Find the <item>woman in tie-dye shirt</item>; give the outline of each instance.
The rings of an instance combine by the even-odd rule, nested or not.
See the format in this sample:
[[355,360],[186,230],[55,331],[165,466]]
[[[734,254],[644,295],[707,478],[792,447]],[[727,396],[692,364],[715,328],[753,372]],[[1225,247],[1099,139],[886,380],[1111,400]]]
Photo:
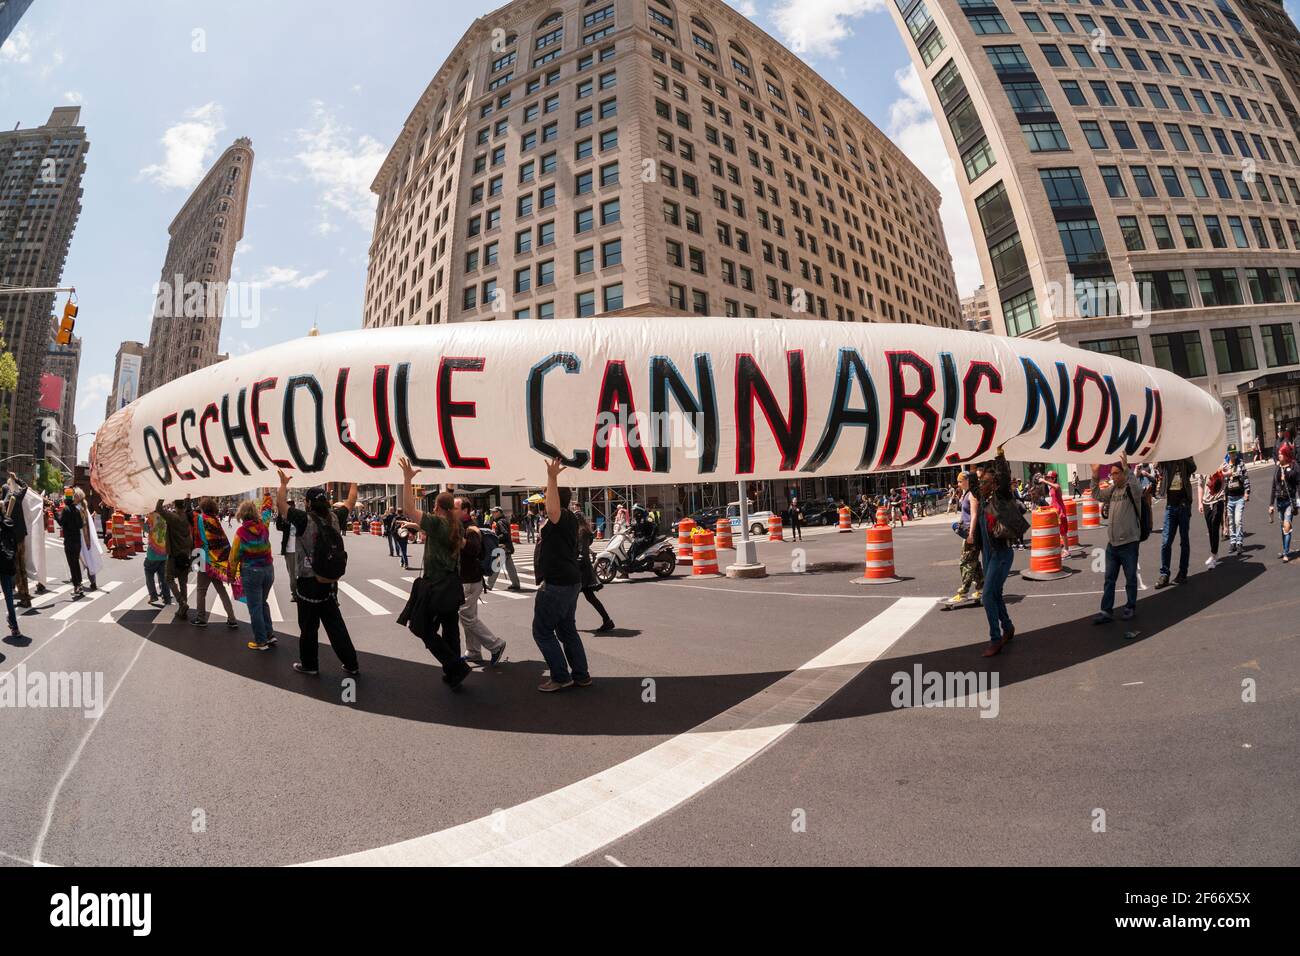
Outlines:
[[229,564],[232,577],[238,576],[243,585],[243,592],[249,611],[254,637],[247,645],[250,650],[265,651],[276,643],[268,602],[274,581],[273,559],[268,528],[253,501],[247,500],[240,505],[236,517],[240,522],[231,545]]

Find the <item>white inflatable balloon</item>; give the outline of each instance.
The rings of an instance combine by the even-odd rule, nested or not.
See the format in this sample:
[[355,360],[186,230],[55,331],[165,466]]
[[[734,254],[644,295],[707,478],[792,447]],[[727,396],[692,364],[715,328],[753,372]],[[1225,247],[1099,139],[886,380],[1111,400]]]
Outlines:
[[608,319],[456,324],[362,330],[293,341],[211,366],[152,391],[112,416],[98,431],[92,452],[92,482],[104,498],[127,512],[146,512],[158,498],[230,494],[277,483],[278,468],[290,474],[294,485],[341,482],[401,483],[398,459],[405,455],[420,469],[417,484],[539,485],[545,478],[544,460],[559,455],[570,465],[561,481],[578,486],[772,479],[892,471],[985,460],[1001,445],[1010,459],[1088,464],[1116,460],[1123,451],[1133,462],[1193,457],[1205,468],[1220,459],[1226,443],[1224,411],[1211,395],[1169,372],[1063,345],[916,326],[718,318],[612,318]]

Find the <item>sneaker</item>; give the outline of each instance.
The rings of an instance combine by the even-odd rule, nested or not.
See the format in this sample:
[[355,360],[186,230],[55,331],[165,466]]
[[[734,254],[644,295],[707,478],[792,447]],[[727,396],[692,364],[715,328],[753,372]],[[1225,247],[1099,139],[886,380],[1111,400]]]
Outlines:
[[582,679],[574,678],[573,683],[575,686],[584,688],[592,686],[593,680],[589,675]]
[[1181,572],[1173,578],[1173,584],[1180,585],[1187,583],[1187,575],[1185,572]]
[[1113,620],[1113,615],[1103,612],[1099,612],[1092,620],[1093,625],[1099,625],[1111,623]]
[[612,632],[615,628],[614,622],[610,621],[604,622],[598,627],[594,629],[593,633],[600,634]]
[[266,651],[270,649],[271,645],[269,641],[265,643],[259,643],[255,641],[249,641],[246,645],[248,649],[255,651]]
[[272,633],[268,638],[267,641],[268,646],[274,646],[278,644],[278,637]]
[[1205,566],[1211,569],[1217,568],[1218,562],[1217,555],[1211,555],[1205,562]]
[[550,693],[555,692],[570,688],[574,686],[574,682],[572,679],[563,683],[558,683],[551,679],[548,679],[541,684],[537,688],[539,692]]
[[1121,612],[1120,617],[1125,621],[1133,619],[1135,615],[1135,611],[1133,608],[1125,607]]
[[466,654],[467,655],[462,655],[461,660],[467,663],[482,664],[484,663],[484,659],[481,654],[470,655]]
[[188,611],[183,608],[178,608],[178,609],[173,616],[173,623],[188,622]]
[[191,622],[195,627],[202,628],[207,628],[208,623],[206,618],[196,616]]
[[978,590],[971,593],[971,599],[977,602],[981,601],[982,592]]
[[491,653],[490,660],[490,666],[497,666],[503,657],[507,645],[503,643],[499,648]]
[[521,586],[516,585],[512,585],[507,589],[514,592],[519,592],[523,590]]
[[301,674],[311,676],[315,676],[319,674],[317,669],[306,669],[301,662],[294,662],[292,665],[293,670]]
[[1161,589],[1168,586],[1170,583],[1170,579],[1168,575],[1162,574],[1159,577],[1155,585],[1155,589]]
[[74,589],[71,598],[73,600],[81,600],[84,596],[84,591],[79,587]]
[[229,619],[226,623],[227,629],[235,630],[239,628],[239,622],[235,619]]
[[950,603],[961,603],[967,599],[967,595],[963,592],[959,591],[950,599]]
[[355,676],[359,675],[359,666],[355,667],[347,667],[345,664],[343,667],[344,672],[351,676]]

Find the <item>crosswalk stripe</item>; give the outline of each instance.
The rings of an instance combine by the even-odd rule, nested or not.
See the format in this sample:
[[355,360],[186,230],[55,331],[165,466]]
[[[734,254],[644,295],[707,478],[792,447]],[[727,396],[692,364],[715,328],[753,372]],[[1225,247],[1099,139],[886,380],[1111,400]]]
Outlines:
[[101,586],[99,590],[87,593],[81,600],[69,604],[51,616],[51,620],[68,620],[89,604],[95,601],[116,589],[123,582],[117,581],[110,581]]
[[129,597],[99,619],[99,623],[112,623],[116,620],[114,614],[131,610],[148,592],[147,585],[140,588]]
[[278,601],[273,590],[268,596],[268,602],[270,609],[273,623],[284,621]]
[[524,600],[528,599],[528,593],[511,592],[503,588],[501,589],[494,589],[490,591],[485,591],[484,593],[509,599]]
[[71,590],[72,586],[69,584],[65,584],[49,589],[45,594],[33,596],[31,601],[31,605],[33,609],[41,607],[52,602],[59,596]]
[[338,581],[339,590],[353,600],[372,616],[386,615],[390,612],[355,588],[343,581]]
[[404,599],[409,597],[409,593],[381,579],[369,579],[370,583],[391,594]]
[[[166,623],[169,618],[175,615],[177,608],[175,605],[164,605],[154,619],[153,624],[158,625]],[[186,601],[187,605],[192,604],[195,593],[195,586],[191,583],[188,589]],[[174,593],[171,598],[176,599],[176,595]]]

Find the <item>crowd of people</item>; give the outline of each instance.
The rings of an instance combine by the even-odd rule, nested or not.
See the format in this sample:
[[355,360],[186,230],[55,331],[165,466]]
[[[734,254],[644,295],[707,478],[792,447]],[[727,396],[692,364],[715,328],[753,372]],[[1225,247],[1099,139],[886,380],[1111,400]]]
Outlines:
[[[1127,458],[1092,468],[1091,490],[1108,520],[1103,593],[1093,624],[1104,625],[1115,619],[1116,588],[1122,572],[1125,586],[1125,602],[1117,616],[1130,621],[1137,613],[1139,547],[1152,532],[1152,501],[1159,496],[1166,500],[1156,590],[1187,583],[1190,558],[1189,524],[1193,510],[1204,518],[1209,539],[1208,569],[1218,567],[1220,546],[1226,539],[1229,556],[1243,554],[1245,506],[1251,495],[1251,480],[1238,447],[1230,444],[1219,468],[1202,474],[1191,458],[1130,467]],[[959,563],[959,587],[951,603],[975,600],[984,606],[989,627],[989,644],[983,655],[996,656],[1013,638],[1016,630],[1007,610],[1003,587],[1013,567],[1015,549],[1027,547],[1028,513],[1036,506],[1058,511],[1062,541],[1066,540],[1067,519],[1059,476],[1051,469],[1036,470],[1029,481],[1013,481],[1001,449],[994,460],[960,474],[950,493],[950,510],[958,515],[951,526],[962,539]],[[1300,468],[1290,436],[1284,436],[1276,448],[1269,496],[1269,517],[1279,516],[1282,540],[1278,558],[1285,563],[1291,560],[1292,522],[1300,508]],[[1077,495],[1082,487],[1077,478],[1070,491]],[[1173,553],[1175,540],[1179,547],[1176,566]]]

